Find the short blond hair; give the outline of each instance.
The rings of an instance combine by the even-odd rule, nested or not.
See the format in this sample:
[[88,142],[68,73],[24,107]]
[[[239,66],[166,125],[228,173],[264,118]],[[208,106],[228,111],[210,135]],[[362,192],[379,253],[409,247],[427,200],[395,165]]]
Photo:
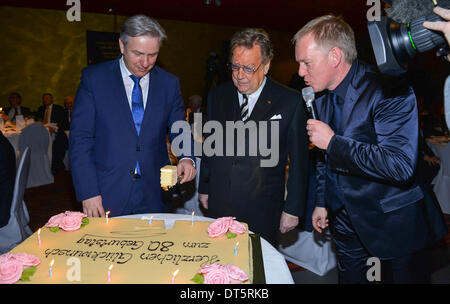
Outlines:
[[333,15],[326,15],[314,19],[310,21],[295,34],[292,40],[293,44],[295,44],[306,35],[311,34],[318,46],[322,47],[324,49],[329,50],[335,46],[339,47],[344,55],[346,62],[350,64],[357,58],[357,54],[354,31],[341,17],[337,17]]

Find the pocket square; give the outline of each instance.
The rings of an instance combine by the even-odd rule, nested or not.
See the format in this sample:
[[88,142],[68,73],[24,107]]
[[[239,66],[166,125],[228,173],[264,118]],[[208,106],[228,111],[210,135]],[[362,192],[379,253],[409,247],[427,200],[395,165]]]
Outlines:
[[275,120],[282,119],[281,114],[276,114],[278,115],[274,115],[269,119],[271,120]]

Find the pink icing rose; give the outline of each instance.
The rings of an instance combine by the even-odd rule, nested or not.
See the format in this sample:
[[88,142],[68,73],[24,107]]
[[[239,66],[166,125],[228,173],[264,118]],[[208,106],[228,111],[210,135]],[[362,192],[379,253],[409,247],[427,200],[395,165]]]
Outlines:
[[230,284],[230,279],[228,273],[225,269],[217,268],[216,269],[212,269],[206,273],[204,275],[204,284]]
[[63,219],[59,225],[60,228],[66,231],[74,231],[79,229],[82,223],[82,219],[80,216],[76,215],[66,215]]
[[12,259],[14,259],[14,256],[12,254],[6,253],[0,256],[0,264],[1,264]]
[[4,260],[0,265],[0,284],[10,284],[14,283],[18,281],[22,275],[23,269],[24,268],[22,263],[18,260],[14,258],[10,259],[4,259]]
[[23,264],[24,268],[28,268],[30,267],[39,265],[41,261],[40,260],[39,258],[33,255],[25,253],[15,253],[14,252],[13,257],[19,261]]
[[62,213],[52,216],[46,224],[45,227],[50,227],[48,228],[54,227],[58,227],[62,220],[64,219],[65,215],[64,213]]
[[238,267],[234,265],[230,264],[225,265],[225,269],[228,273],[230,280],[231,284],[239,284],[247,280],[248,280],[248,275],[242,270]]
[[220,237],[226,234],[234,218],[230,217],[222,217],[217,219],[214,222],[208,226],[208,236],[211,237]]
[[233,220],[229,228],[229,232],[237,234],[242,234],[246,232],[246,227],[241,223],[239,221]]
[[198,270],[198,273],[204,274],[209,272],[213,270],[220,269],[224,270],[224,266],[220,264],[216,263],[212,264],[209,264],[204,266]]

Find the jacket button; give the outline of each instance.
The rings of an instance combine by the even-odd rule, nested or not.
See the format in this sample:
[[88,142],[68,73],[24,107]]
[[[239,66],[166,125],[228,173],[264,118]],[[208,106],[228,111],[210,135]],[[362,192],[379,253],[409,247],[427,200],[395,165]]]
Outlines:
[[137,146],[136,149],[137,152],[140,152],[140,146]]

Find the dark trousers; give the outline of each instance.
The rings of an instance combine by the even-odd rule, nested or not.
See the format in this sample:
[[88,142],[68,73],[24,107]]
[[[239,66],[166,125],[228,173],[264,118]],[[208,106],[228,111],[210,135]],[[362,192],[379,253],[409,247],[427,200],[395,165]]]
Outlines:
[[51,168],[54,175],[60,171],[60,170],[64,170],[65,168],[63,161],[65,156],[65,154],[68,148],[68,139],[64,131],[60,130],[55,134],[55,138],[53,142],[52,151],[52,163]]
[[[340,284],[356,284],[379,283],[381,282],[368,282],[367,273],[375,264],[367,263],[368,259],[373,257],[364,246],[356,233],[345,208],[345,206],[334,213],[334,223],[333,236],[335,244],[337,256],[338,275]],[[400,257],[387,260],[381,260],[380,274],[382,283],[395,284],[417,284],[430,283],[429,256],[429,251],[425,249],[424,250]],[[402,244],[397,245],[402,247]]]
[[148,213],[163,213],[167,212],[167,208],[163,203],[156,205],[151,203],[151,198],[147,197],[144,195],[142,179],[138,177],[137,179],[133,179],[133,183],[131,193],[130,191],[130,196],[126,205],[121,215],[139,214]]

